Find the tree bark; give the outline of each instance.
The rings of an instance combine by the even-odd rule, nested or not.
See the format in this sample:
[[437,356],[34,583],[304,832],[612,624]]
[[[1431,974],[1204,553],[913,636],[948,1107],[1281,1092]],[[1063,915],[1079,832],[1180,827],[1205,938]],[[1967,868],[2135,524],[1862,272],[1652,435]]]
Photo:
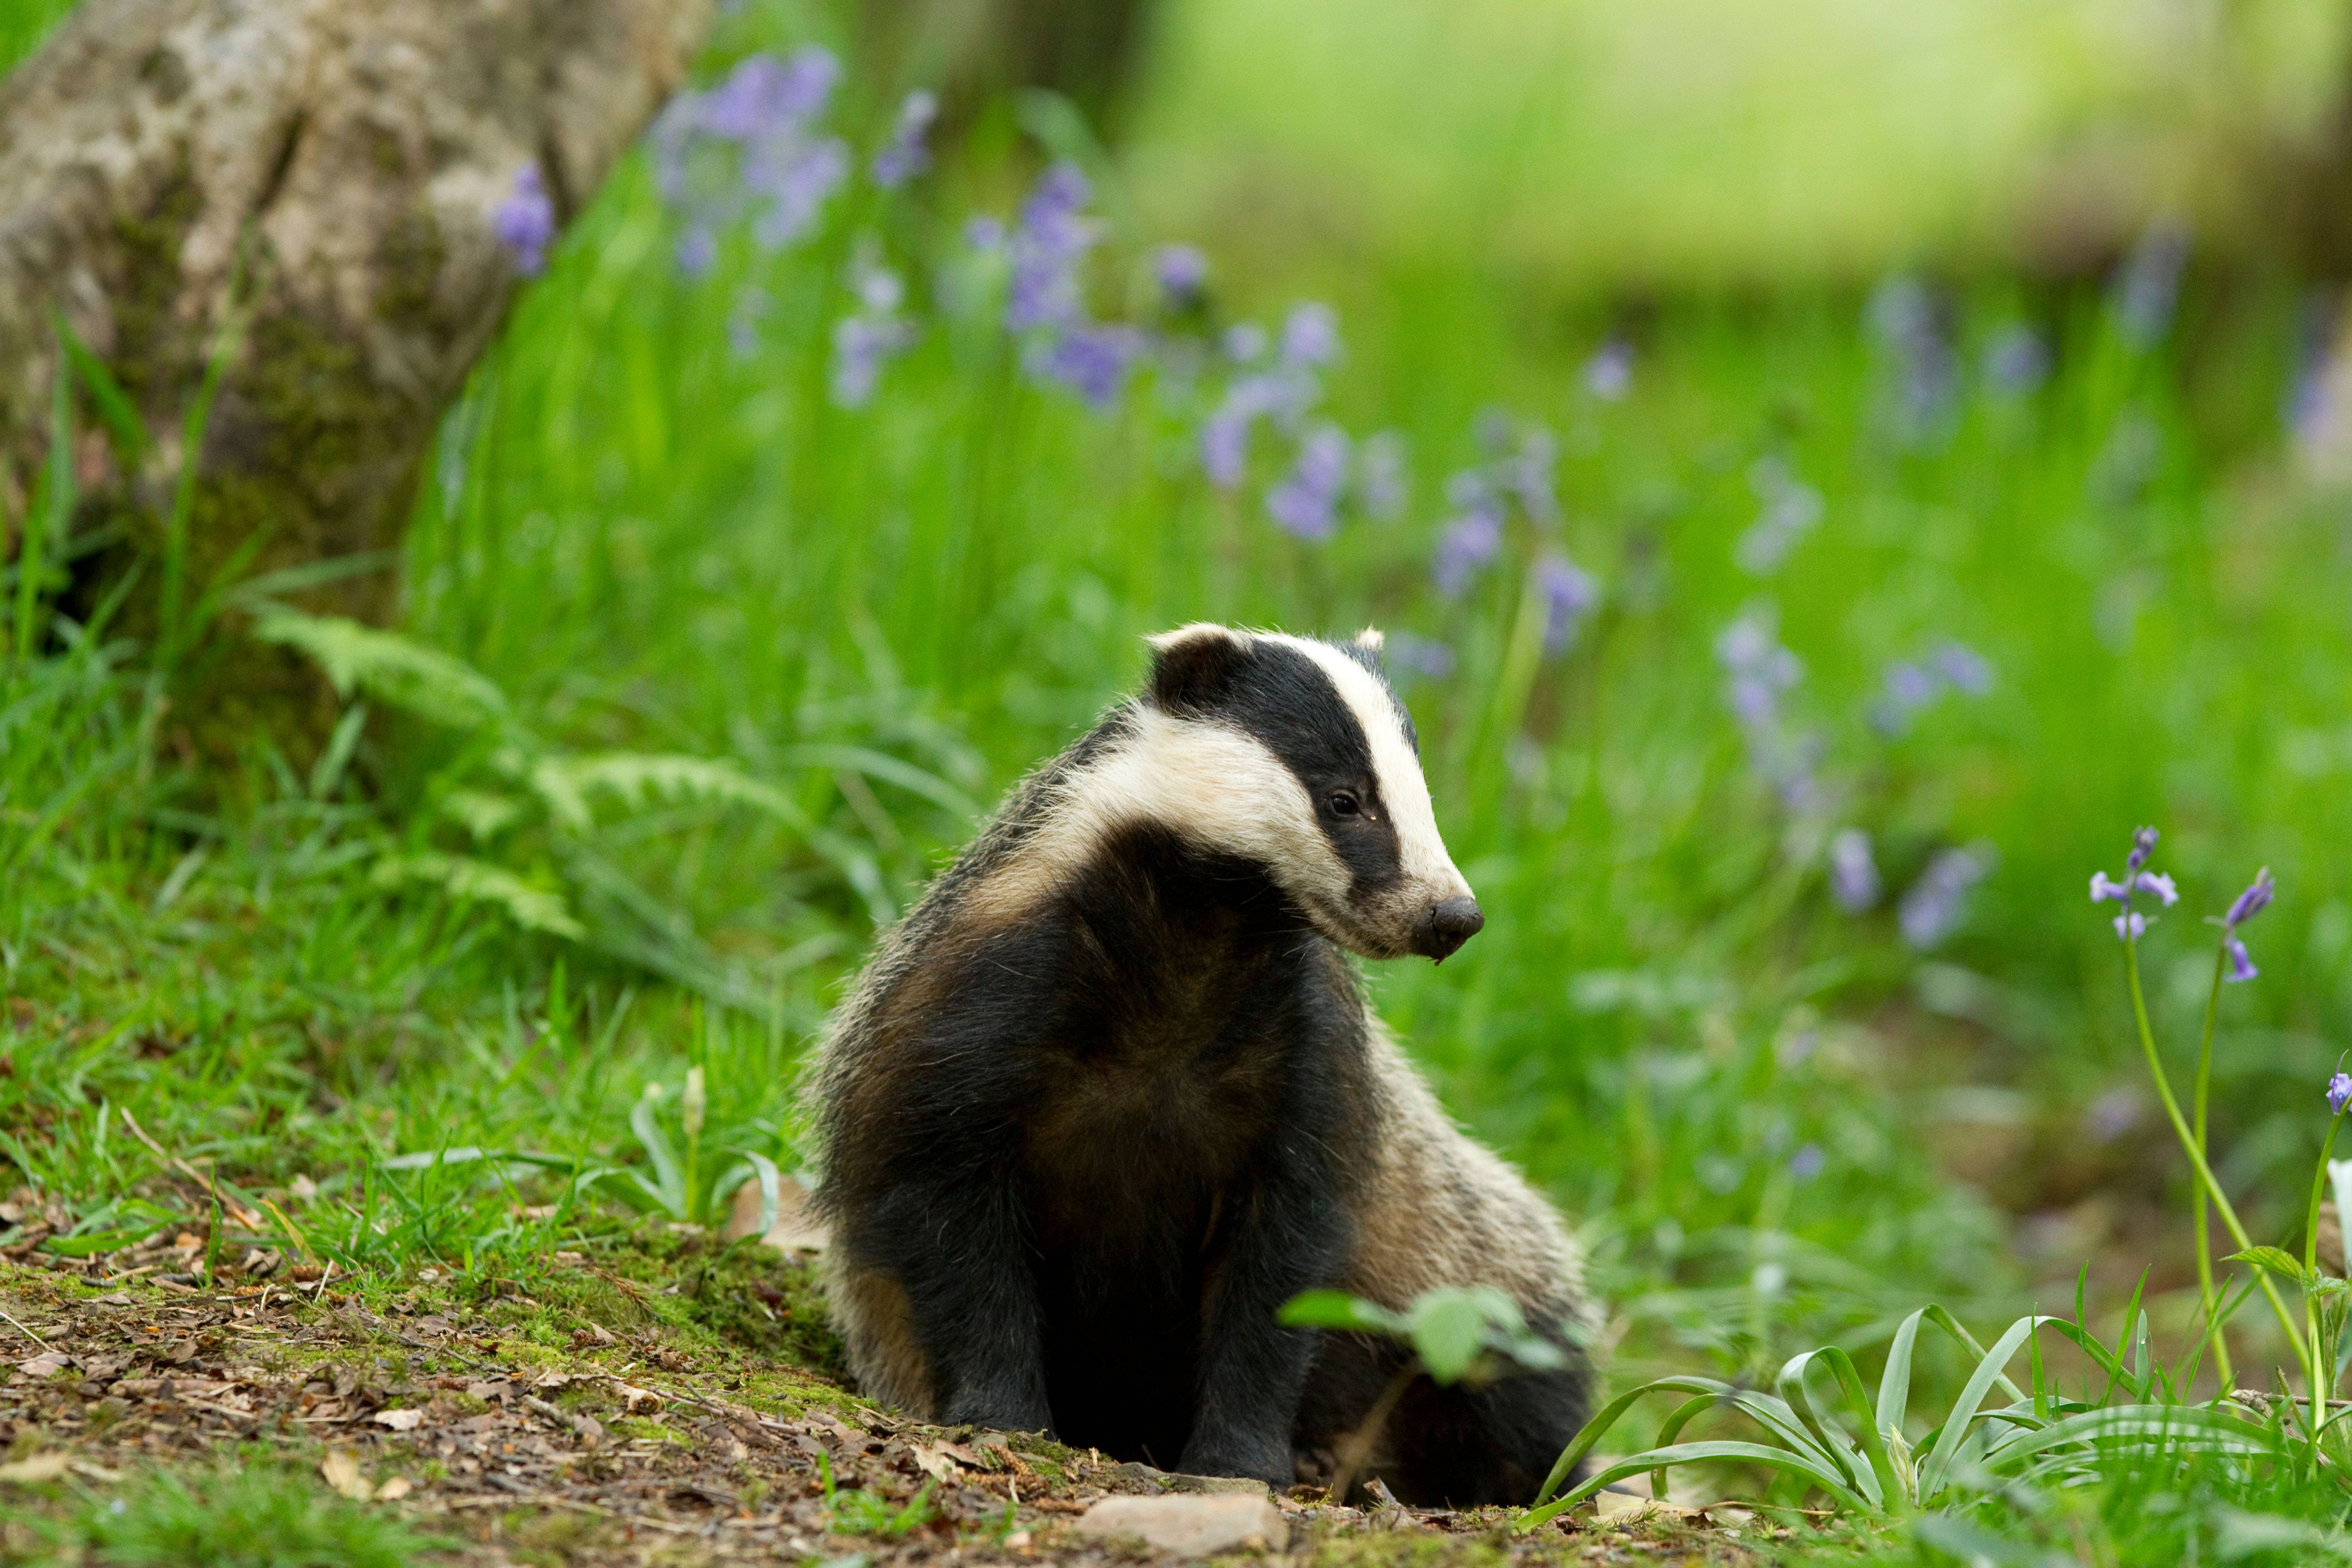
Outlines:
[[[113,569],[157,552],[182,459],[181,429],[233,311],[237,342],[202,432],[184,573],[191,596],[257,534],[254,572],[390,549],[409,512],[421,455],[515,292],[518,272],[490,223],[524,164],[537,163],[560,222],[570,219],[675,88],[710,22],[711,0],[85,0],[38,53],[0,84],[0,504],[14,551],[48,437],[60,315],[111,371],[157,440],[137,473],[102,437],[85,436],[76,456],[84,488],[76,530],[119,526]],[[289,655],[247,647],[180,699],[184,712],[217,734],[265,730],[299,752],[326,718],[326,695]],[[315,590],[308,606],[379,622],[394,607],[395,574],[381,570]],[[134,631],[154,626],[154,571],[146,569],[126,613]]]

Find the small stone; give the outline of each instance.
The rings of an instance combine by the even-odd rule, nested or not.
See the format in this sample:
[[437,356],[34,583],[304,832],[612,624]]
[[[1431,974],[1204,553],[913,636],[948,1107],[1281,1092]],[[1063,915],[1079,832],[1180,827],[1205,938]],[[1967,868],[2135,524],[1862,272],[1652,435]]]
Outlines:
[[1271,1491],[1266,1483],[1251,1478],[1202,1476],[1177,1472],[1164,1474],[1160,1482],[1168,1492],[1211,1495],[1235,1495],[1268,1497]]
[[1105,1538],[1136,1538],[1153,1547],[1186,1558],[1250,1548],[1265,1550],[1287,1547],[1288,1522],[1264,1495],[1207,1494],[1173,1494],[1160,1497],[1108,1497],[1095,1503],[1072,1527],[1081,1534]]

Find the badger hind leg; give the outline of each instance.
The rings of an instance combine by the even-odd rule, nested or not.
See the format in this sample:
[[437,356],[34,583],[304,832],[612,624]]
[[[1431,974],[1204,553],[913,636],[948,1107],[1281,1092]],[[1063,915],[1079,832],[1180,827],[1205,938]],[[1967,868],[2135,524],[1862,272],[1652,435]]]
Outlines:
[[[1345,1465],[1351,1447],[1359,1451],[1349,1486],[1352,1493],[1371,1479],[1381,1479],[1399,1500],[1412,1506],[1465,1508],[1486,1504],[1528,1505],[1587,1416],[1590,1374],[1580,1363],[1557,1370],[1517,1372],[1484,1382],[1441,1387],[1411,1368],[1410,1351],[1400,1343],[1360,1334],[1327,1333],[1321,1339],[1297,1432],[1302,1461],[1328,1454]],[[1538,1322],[1532,1326],[1557,1343],[1563,1342],[1556,1324]],[[1390,1408],[1376,1432],[1363,1431],[1385,1401]]]

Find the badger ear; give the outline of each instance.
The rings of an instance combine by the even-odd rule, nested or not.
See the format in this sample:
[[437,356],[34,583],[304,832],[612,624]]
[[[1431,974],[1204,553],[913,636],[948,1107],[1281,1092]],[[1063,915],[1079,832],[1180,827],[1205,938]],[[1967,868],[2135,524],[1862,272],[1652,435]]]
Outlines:
[[1376,656],[1383,650],[1385,639],[1384,633],[1376,627],[1367,626],[1353,638],[1354,646]]
[[1147,638],[1154,656],[1147,692],[1152,703],[1165,711],[1215,707],[1250,658],[1248,636],[1214,623],[1196,623]]

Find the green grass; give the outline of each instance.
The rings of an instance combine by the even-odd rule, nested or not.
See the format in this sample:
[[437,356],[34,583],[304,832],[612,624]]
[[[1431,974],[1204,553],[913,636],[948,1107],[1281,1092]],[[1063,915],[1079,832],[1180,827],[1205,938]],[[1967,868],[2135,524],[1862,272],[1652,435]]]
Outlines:
[[77,1505],[65,1519],[41,1524],[48,1554],[26,1553],[24,1561],[89,1562],[128,1568],[404,1568],[440,1542],[420,1535],[386,1510],[367,1509],[333,1495],[315,1478],[256,1454],[247,1464],[191,1473],[154,1469],[104,1484],[75,1484]]
[[[1979,1327],[2010,1319],[2083,1257],[2016,1258],[2009,1216],[2058,1214],[2091,1196],[2185,1210],[2186,1187],[2142,1081],[2112,934],[2083,889],[2140,820],[2159,823],[2187,899],[2144,944],[2157,1021],[2176,1051],[2191,1039],[2210,970],[2198,924],[2267,862],[2284,891],[2249,937],[2264,976],[2228,993],[2216,1066],[2219,1169],[2260,1237],[2290,1238],[2319,1137],[2318,1090],[2352,1020],[2347,588],[2342,505],[2292,480],[2278,430],[2297,319],[2289,286],[2195,277],[2175,331],[2153,354],[2124,345],[2097,291],[1967,279],[1949,295],[1967,378],[1948,431],[1906,447],[1885,418],[1893,372],[1848,293],[1675,297],[1634,311],[1507,282],[1473,262],[1377,264],[1329,277],[1312,258],[1217,279],[1216,315],[1272,321],[1311,289],[1338,303],[1348,344],[1328,405],[1352,431],[1402,430],[1415,479],[1406,514],[1307,547],[1270,527],[1255,499],[1281,462],[1267,442],[1238,502],[1201,479],[1192,436],[1204,394],[1150,379],[1107,416],[1029,384],[983,310],[929,305],[971,204],[1009,207],[1022,170],[978,158],[886,205],[861,195],[803,247],[768,258],[736,237],[704,281],[674,276],[669,220],[633,160],[573,229],[446,426],[408,541],[402,645],[340,646],[356,713],[341,751],[194,779],[158,743],[139,650],[62,626],[0,691],[0,1159],[94,1237],[205,1215],[179,1161],[213,1163],[271,1240],[395,1285],[428,1265],[484,1287],[617,1224],[627,1170],[655,1174],[637,1111],[682,1148],[677,1094],[698,1068],[709,1095],[702,1148],[797,1164],[793,1070],[871,932],[973,828],[974,813],[1134,681],[1144,633],[1200,617],[1337,633],[1370,622],[1449,641],[1459,669],[1408,685],[1447,839],[1487,910],[1486,931],[1452,963],[1370,970],[1372,991],[1459,1114],[1557,1193],[1595,1247],[1625,1384],[1667,1370],[1762,1381],[1794,1350],[1835,1337],[1869,1364],[1906,1311],[1938,1298]],[[1446,473],[1475,462],[1486,408],[1559,432],[1563,546],[1603,583],[1603,607],[1558,660],[1514,655],[1535,531],[1517,521],[1504,563],[1458,603],[1428,585]],[[1763,598],[1806,669],[1786,705],[1824,738],[1828,805],[1791,816],[1749,772],[1713,648],[1725,626]],[[1888,907],[1849,918],[1827,896],[1822,846],[1843,825],[1867,828],[1898,891],[1943,847],[1989,841],[2000,861],[1951,939],[1924,957],[1904,944]],[[824,392],[843,266],[868,234],[915,277],[927,330],[866,411],[836,409]],[[2226,1506],[2324,1518],[2318,1503],[2198,1471],[2002,1516],[1998,1528],[2065,1542],[2061,1516],[2210,1545]],[[1887,663],[1947,636],[1979,647],[1998,671],[1987,699],[1945,701],[1892,742],[1864,723]],[[1768,454],[1823,492],[1825,519],[1768,579],[1733,563]],[[2053,339],[2056,376],[2021,401],[1992,396],[1973,372],[1982,345],[2021,318]],[[1632,396],[1596,401],[1577,367],[1616,330],[1637,350]],[[1141,235],[1120,229],[1096,279],[1104,310],[1142,299]],[[2138,1092],[2134,1122],[2106,1142],[2084,1131],[2086,1106]],[[757,7],[730,20],[723,49],[799,37]],[[2158,1279],[2159,1335],[2186,1324],[2177,1250]],[[730,344],[746,289],[766,296],[753,353]]]

